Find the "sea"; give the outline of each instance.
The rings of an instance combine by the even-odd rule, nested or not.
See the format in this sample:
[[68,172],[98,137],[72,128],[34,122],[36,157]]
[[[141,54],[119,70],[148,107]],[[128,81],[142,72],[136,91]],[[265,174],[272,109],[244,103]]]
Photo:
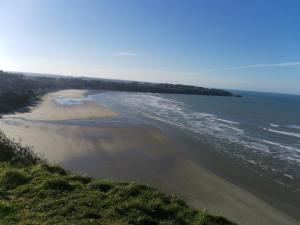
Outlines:
[[[124,120],[139,120],[151,124],[156,124],[161,127],[168,127],[167,131],[178,131],[190,138],[188,139],[207,147],[201,150],[201,155],[216,154],[220,159],[229,160],[229,165],[237,165],[243,171],[250,171],[260,177],[264,177],[273,184],[288,188],[289,191],[300,194],[300,96],[293,95],[239,91],[231,91],[243,97],[228,97],[174,94],[163,94],[107,91],[102,92],[92,92],[83,99],[57,99],[58,104],[78,104],[86,100],[93,100],[120,113]],[[238,182],[249,178],[240,176],[231,177]],[[194,143],[194,154],[197,155],[198,149]],[[222,173],[223,167],[213,166]],[[235,173],[228,170],[227,175],[224,171],[224,176]],[[207,164],[216,164],[212,158]],[[180,143],[180,134],[176,141]],[[262,183],[257,185],[263,186],[263,180]]]

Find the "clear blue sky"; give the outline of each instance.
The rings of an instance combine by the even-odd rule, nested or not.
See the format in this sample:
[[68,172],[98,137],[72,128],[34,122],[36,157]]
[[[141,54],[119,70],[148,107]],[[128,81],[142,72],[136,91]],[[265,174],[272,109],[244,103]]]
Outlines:
[[180,1],[170,0],[97,0],[0,0],[0,68],[4,70],[33,72],[113,78],[147,81],[182,83],[211,87],[291,93],[300,93],[300,0],[244,0],[184,0]]

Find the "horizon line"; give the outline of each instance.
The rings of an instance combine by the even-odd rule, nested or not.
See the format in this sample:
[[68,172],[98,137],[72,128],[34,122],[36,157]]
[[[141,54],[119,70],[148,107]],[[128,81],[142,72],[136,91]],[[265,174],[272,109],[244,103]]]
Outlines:
[[[169,84],[175,84],[190,85],[192,84],[187,84],[178,83],[164,82],[155,82],[136,80],[130,80],[111,78],[95,77],[79,75],[62,74],[58,74],[41,72],[20,71],[19,71],[3,70],[2,71],[6,72],[17,73],[29,73],[43,75],[58,76],[83,78],[99,79],[114,80],[125,81],[140,82],[149,83],[164,84],[168,83]],[[300,96],[300,93],[292,93],[280,92],[266,91],[250,89],[244,89],[224,88],[219,88],[200,86],[196,85],[198,87],[201,87],[213,89],[221,89],[229,91],[236,91],[255,92],[263,93],[276,94],[291,95],[296,96]],[[192,86],[196,86],[194,85],[192,85]]]

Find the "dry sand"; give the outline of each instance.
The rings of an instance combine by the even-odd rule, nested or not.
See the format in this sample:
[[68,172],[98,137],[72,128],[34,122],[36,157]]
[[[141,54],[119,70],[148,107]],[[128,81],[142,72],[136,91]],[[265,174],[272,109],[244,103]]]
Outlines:
[[88,119],[105,118],[118,116],[118,113],[114,112],[113,111],[94,102],[90,101],[86,101],[82,104],[66,106],[60,105],[56,103],[54,99],[59,97],[74,98],[74,99],[84,97],[87,91],[83,90],[62,90],[64,91],[53,92],[55,93],[48,94],[43,98],[41,103],[38,107],[34,107],[30,113],[18,113],[14,115],[4,116],[4,118],[15,117],[20,117],[33,120],[61,120],[84,119]]
[[[51,161],[61,163],[66,167],[70,169],[88,173],[93,176],[109,178],[120,180],[138,180],[155,186],[165,191],[177,194],[189,202],[192,206],[206,210],[210,213],[224,216],[243,225],[297,225],[297,221],[261,200],[252,194],[203,168],[192,158],[177,150],[175,145],[169,138],[156,128],[142,127],[111,127],[85,126],[49,123],[38,123],[8,116],[0,121],[0,128],[10,137],[21,137],[24,144],[33,146],[35,150]],[[52,101],[56,96],[81,97],[86,92],[78,91],[64,91],[45,96],[44,102],[31,113],[26,113],[26,118],[51,120],[77,118],[92,118],[90,112],[98,108],[97,118],[118,115],[106,108],[89,104],[84,104],[74,108],[58,106]],[[47,114],[41,116],[40,112],[47,109]],[[21,117],[25,115],[17,115]]]

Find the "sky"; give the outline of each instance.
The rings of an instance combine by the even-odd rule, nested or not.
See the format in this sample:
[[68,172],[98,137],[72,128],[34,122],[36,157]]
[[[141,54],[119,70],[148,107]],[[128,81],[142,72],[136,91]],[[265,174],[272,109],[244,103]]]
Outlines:
[[300,94],[300,1],[296,0],[180,0],[38,0],[0,0],[0,69],[7,71],[18,71],[44,73],[144,81],[178,83],[217,88],[261,91]]

